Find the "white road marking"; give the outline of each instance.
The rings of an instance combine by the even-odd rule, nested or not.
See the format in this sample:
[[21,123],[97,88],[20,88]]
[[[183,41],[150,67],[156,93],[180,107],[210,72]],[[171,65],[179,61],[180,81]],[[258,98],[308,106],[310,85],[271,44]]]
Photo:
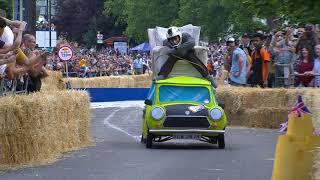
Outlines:
[[263,159],[266,161],[274,161],[274,158],[270,158],[268,159]]
[[104,124],[112,128],[125,134],[131,137],[137,141],[139,141],[141,137],[142,136],[137,136],[133,135],[117,126],[111,123],[110,122],[109,120],[119,111],[123,109],[124,108],[120,108],[116,110],[111,113],[108,117],[104,119]]
[[113,107],[123,107],[121,108],[130,107],[137,107],[144,108],[144,106],[145,106],[143,101],[120,101],[116,102],[107,102],[95,103],[91,103],[90,105],[91,109],[97,109]]
[[223,171],[223,169],[206,169],[209,171]]

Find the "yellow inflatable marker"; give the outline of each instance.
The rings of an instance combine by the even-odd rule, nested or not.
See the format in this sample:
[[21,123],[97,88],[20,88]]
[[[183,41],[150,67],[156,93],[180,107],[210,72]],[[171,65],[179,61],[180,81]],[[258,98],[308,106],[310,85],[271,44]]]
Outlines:
[[299,95],[297,103],[290,114],[288,121],[287,134],[279,136],[278,142],[276,148],[275,157],[272,180],[307,180],[311,179],[312,166],[313,162],[313,155],[312,151],[319,145],[320,138],[313,134],[313,127],[311,114],[304,112],[303,107],[307,109],[304,105]]

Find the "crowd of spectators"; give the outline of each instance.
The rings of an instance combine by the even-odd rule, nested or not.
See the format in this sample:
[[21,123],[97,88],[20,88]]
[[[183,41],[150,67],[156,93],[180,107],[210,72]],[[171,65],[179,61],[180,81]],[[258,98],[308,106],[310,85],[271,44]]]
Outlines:
[[[217,78],[223,77],[224,70],[229,72],[225,82],[233,86],[272,87],[320,87],[320,30],[318,25],[308,24],[303,27],[288,27],[282,30],[274,31],[268,33],[258,32],[251,34],[244,33],[240,38],[229,36],[226,41],[208,45],[208,62],[207,66],[210,74]],[[151,73],[151,61],[149,53],[132,53],[124,54],[112,48],[108,47],[99,48],[98,50],[93,48],[89,49],[72,42],[61,41],[51,54],[46,51],[41,51],[36,48],[36,40],[34,36],[30,34],[22,34],[27,24],[22,21],[12,21],[0,16],[0,93],[8,86],[12,85],[12,80],[18,80],[16,88],[19,88],[19,84],[28,84],[27,90],[30,92],[39,91],[41,87],[41,79],[48,75],[48,70],[53,70],[62,71],[66,76],[75,77],[114,76]],[[59,45],[69,44],[75,53],[71,60],[64,62],[59,59],[57,50]],[[2,82],[11,82],[9,85]]]
[[209,73],[210,74],[214,76],[215,78],[219,78],[222,77],[223,73],[223,67],[224,57],[226,53],[227,49],[225,45],[220,43],[213,43],[215,44],[210,44],[208,47],[209,51],[208,52],[208,62],[207,66]]
[[41,85],[41,78],[42,78],[48,75],[48,73],[45,67],[47,59],[50,54],[46,51],[40,51],[36,49],[36,41],[34,36],[30,34],[23,34],[26,27],[27,23],[23,21],[12,21],[0,16],[0,95],[9,88],[15,91],[24,90],[30,92],[40,91]]
[[128,75],[137,74],[142,74],[150,72],[150,65],[151,61],[148,53],[135,53],[123,54],[113,48],[107,47],[97,50],[93,48],[89,49],[84,47],[78,46],[77,43],[69,43],[74,51],[74,56],[70,61],[64,62],[60,61],[56,51],[53,54],[52,60],[48,62],[47,68],[53,70],[57,70],[62,71],[66,76],[68,71],[68,77],[85,77],[108,76]]
[[[320,87],[320,46],[319,41],[320,35],[320,31],[318,26],[312,24],[308,24],[303,27],[287,27],[282,30],[275,31],[268,33],[258,32],[251,34],[244,34],[239,38],[233,37],[229,37],[225,45],[227,48],[223,62],[220,60],[224,65],[225,70],[227,70],[229,75],[227,81],[228,79],[229,84],[237,86],[244,86],[275,87]],[[224,48],[218,48],[218,55],[222,50]]]

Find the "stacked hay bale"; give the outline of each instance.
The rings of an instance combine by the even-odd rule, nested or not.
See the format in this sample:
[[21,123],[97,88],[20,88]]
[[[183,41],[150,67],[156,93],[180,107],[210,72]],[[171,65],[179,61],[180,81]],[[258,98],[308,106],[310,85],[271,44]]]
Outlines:
[[298,94],[301,94],[303,97],[305,102],[315,114],[315,124],[320,122],[318,113],[320,109],[314,97],[320,97],[320,91],[313,89],[270,89],[248,88],[244,88],[230,87],[222,86],[217,89],[217,95],[219,103],[225,104],[226,109],[225,110],[227,114],[229,123],[232,125],[237,125],[249,127],[274,128],[279,128],[280,123],[283,123],[291,108],[295,101]]
[[49,76],[43,79],[42,80],[42,84],[41,91],[47,91],[45,92],[52,91],[57,91],[62,90],[66,88],[65,86],[65,82],[63,81],[63,77],[61,72],[59,71],[49,71]]
[[28,95],[1,97],[0,116],[0,167],[3,168],[26,164],[29,164],[50,162],[65,152],[78,149],[91,144],[90,132],[89,131],[90,127],[89,98],[86,92],[66,91],[51,91],[53,92],[39,93]]
[[102,77],[86,78],[67,78],[63,81],[67,82],[70,82],[72,87],[75,88],[135,88],[146,88],[150,87],[152,81],[152,75],[146,74],[144,75],[138,75],[118,76],[106,76]]

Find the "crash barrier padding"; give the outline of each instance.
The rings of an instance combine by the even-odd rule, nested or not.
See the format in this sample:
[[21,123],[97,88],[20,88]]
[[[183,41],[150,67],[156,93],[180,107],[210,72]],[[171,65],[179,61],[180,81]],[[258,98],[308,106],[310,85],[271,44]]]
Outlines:
[[148,88],[151,86],[152,80],[152,74],[146,74],[144,75],[133,75],[113,76],[106,76],[90,78],[68,78],[64,79],[65,82],[69,82],[70,83],[72,88]]
[[104,102],[121,101],[140,100],[145,100],[147,96],[149,89],[147,88],[86,88],[88,89],[84,89],[90,94],[91,100],[91,102]]
[[[316,125],[320,127],[320,89],[268,89],[254,88],[232,87],[220,85],[217,91],[217,98],[220,103],[225,105],[225,109],[228,119],[229,125],[237,125],[249,127],[268,128],[279,128],[279,124],[283,122],[291,108],[290,108],[294,102],[298,94],[303,95],[304,100],[314,113],[315,119],[314,123],[319,123]],[[116,87],[125,88],[138,87],[143,84],[145,88],[150,87],[152,75],[139,75],[137,76],[112,76],[92,78],[72,78],[64,79],[65,83],[66,81],[71,82],[72,88],[112,88]],[[132,100],[132,98],[124,99],[125,95],[121,95],[121,100]],[[94,100],[101,101],[92,94],[92,99]],[[99,97],[108,96],[107,94],[100,93]],[[142,95],[138,98],[134,98],[134,100],[140,99],[147,95]],[[129,97],[130,92],[126,93]],[[146,93],[148,90],[142,90]],[[136,90],[131,90],[129,91],[133,92]]]
[[47,77],[42,79],[42,84],[41,91],[45,92],[52,91],[58,91],[66,89],[66,86],[62,74],[62,72],[58,71],[49,71],[49,76]]
[[91,117],[90,112],[90,103],[88,93],[79,91],[69,91],[65,90],[61,91],[42,92],[28,95],[10,96],[0,98],[1,105],[0,106],[0,168],[3,169],[24,165],[45,164],[53,161],[63,153],[81,148],[92,144],[90,132]]
[[320,89],[272,89],[250,88],[220,86],[217,90],[217,98],[220,103],[225,105],[225,109],[228,119],[229,124],[234,125],[238,125],[250,127],[267,128],[279,128],[279,126],[286,118],[298,95],[302,95],[304,102],[310,109],[313,114],[313,121],[315,126],[320,127]]
[[312,175],[313,163],[314,156],[318,155],[313,153],[318,145],[319,147],[320,137],[313,135],[313,125],[312,120],[310,115],[304,113],[301,117],[297,117],[294,113],[289,117],[288,124],[288,130],[286,135],[282,135],[278,138],[278,142],[276,147],[274,164],[272,180],[306,180],[314,178],[319,180],[319,176],[318,178]]

